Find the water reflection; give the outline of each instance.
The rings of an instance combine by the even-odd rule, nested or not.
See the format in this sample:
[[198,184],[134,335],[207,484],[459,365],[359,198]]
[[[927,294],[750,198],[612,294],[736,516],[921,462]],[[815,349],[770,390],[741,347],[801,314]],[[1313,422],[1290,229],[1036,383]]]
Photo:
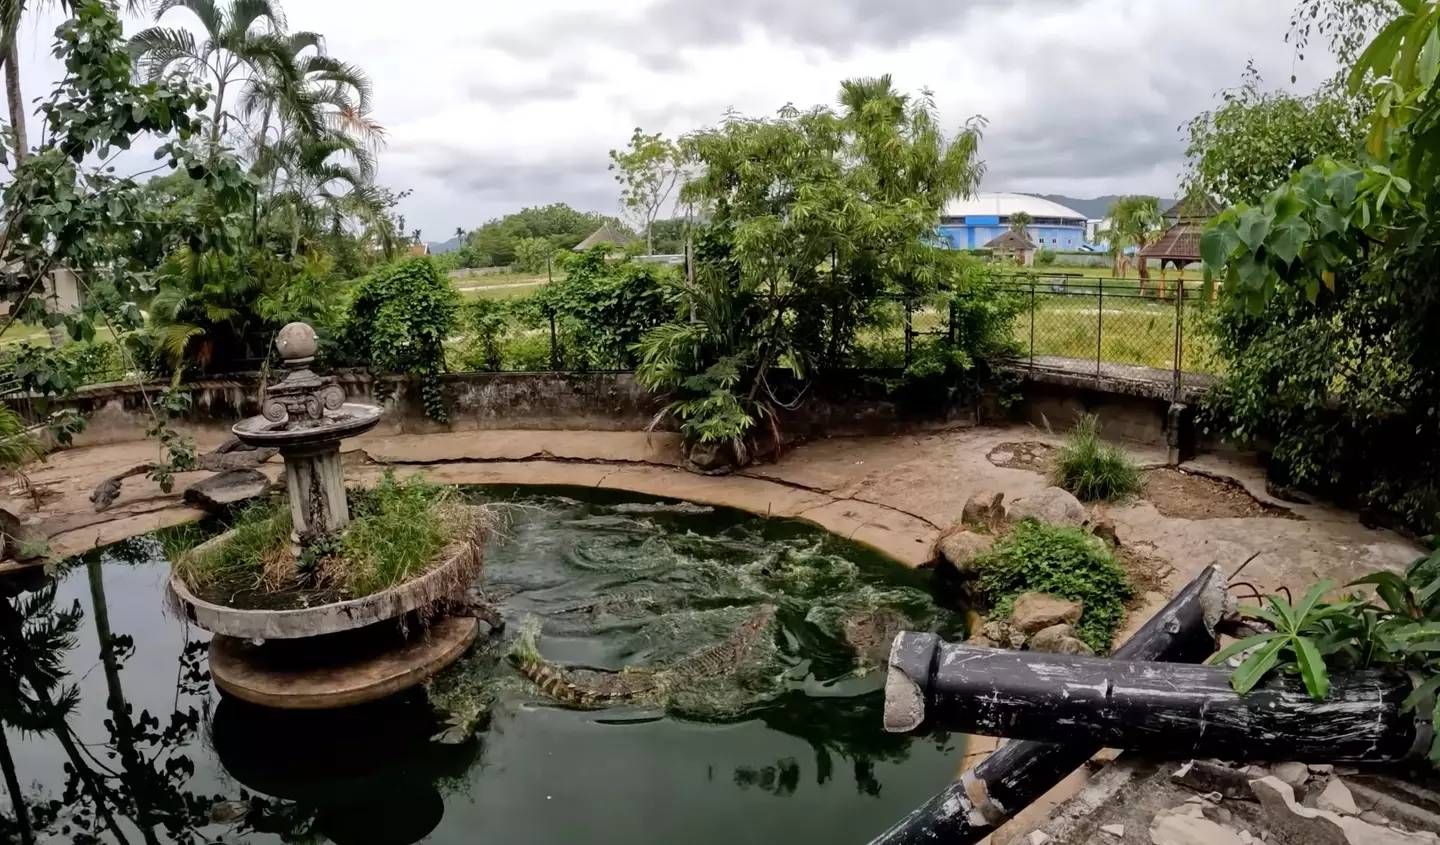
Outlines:
[[[144,538],[69,561],[50,578],[0,582],[0,675],[0,841],[26,843],[404,843],[534,842],[735,841],[833,842],[865,839],[932,792],[953,772],[954,746],[945,736],[916,741],[880,731],[878,676],[856,676],[852,654],[836,650],[832,620],[807,611],[809,599],[785,606],[785,672],[764,678],[754,706],[710,718],[643,707],[586,713],[557,709],[516,678],[489,690],[498,696],[494,720],[474,739],[431,741],[447,731],[421,693],[339,713],[279,713],[219,698],[208,677],[205,635],[164,614],[163,585],[168,568],[160,540]],[[608,504],[534,516],[533,530],[514,525],[511,550],[494,556],[492,574],[533,610],[577,600],[562,568],[566,552],[601,550],[592,522],[626,542],[664,530],[685,578],[751,580],[698,598],[754,592],[770,579],[817,583],[811,574],[845,551],[797,557],[794,530],[727,516],[642,510]],[[559,614],[555,647],[572,649],[577,659],[659,661],[693,649],[664,624],[639,625],[628,607],[607,605],[602,612]]]

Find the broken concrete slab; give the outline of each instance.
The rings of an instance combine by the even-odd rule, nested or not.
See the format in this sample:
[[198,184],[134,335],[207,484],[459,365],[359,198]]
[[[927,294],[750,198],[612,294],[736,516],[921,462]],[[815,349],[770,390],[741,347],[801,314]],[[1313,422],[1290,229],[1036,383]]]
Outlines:
[[265,495],[270,486],[270,480],[265,474],[253,469],[236,469],[219,473],[199,481],[184,490],[183,500],[211,511],[217,511],[237,503]]

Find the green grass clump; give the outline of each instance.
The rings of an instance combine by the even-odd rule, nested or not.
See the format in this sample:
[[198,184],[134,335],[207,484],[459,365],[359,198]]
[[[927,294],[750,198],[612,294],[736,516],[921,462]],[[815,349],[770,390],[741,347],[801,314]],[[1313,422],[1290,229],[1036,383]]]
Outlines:
[[[175,566],[176,572],[192,589],[207,590],[221,585],[230,589],[257,589],[263,582],[266,562],[286,553],[292,524],[288,508],[284,502],[264,501],[250,505],[239,515],[226,541],[202,545],[177,556]],[[183,544],[194,538],[184,537],[163,546],[168,551],[183,548]]]
[[400,482],[388,472],[375,488],[352,496],[352,521],[341,540],[340,549],[347,592],[355,596],[369,595],[400,583],[431,565],[448,543],[457,536],[455,529],[458,510],[451,489],[432,484],[417,476]]
[[1085,501],[1122,499],[1140,492],[1141,476],[1138,468],[1122,449],[1100,440],[1098,419],[1092,415],[1083,415],[1076,424],[1057,456],[1053,479],[1055,484]]
[[223,599],[242,592],[280,594],[296,589],[331,593],[335,599],[364,597],[413,578],[439,562],[444,547],[472,529],[471,511],[455,498],[453,491],[415,477],[401,482],[388,472],[374,489],[350,492],[352,522],[339,536],[314,540],[297,561],[290,550],[291,520],[287,502],[274,500],[252,505],[240,514],[223,542],[200,546],[176,557],[175,570],[192,589]]
[[1009,617],[1017,596],[1026,592],[1046,593],[1079,602],[1083,605],[1082,615],[1076,627],[1076,635],[1099,653],[1108,651],[1116,628],[1124,618],[1124,603],[1132,597],[1133,591],[1125,573],[1104,542],[1077,528],[1048,525],[1026,519],[997,542],[991,550],[976,560],[981,592],[997,617]]

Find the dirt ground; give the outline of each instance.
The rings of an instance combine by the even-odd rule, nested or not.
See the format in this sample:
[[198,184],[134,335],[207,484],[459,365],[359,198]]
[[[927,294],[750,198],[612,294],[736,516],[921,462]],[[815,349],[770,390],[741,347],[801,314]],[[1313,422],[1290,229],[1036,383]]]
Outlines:
[[1228,518],[1258,518],[1273,517],[1294,519],[1298,518],[1286,508],[1268,505],[1257,500],[1237,483],[1165,467],[1151,470],[1146,473],[1142,496],[1153,504],[1160,513],[1167,517],[1197,520]]

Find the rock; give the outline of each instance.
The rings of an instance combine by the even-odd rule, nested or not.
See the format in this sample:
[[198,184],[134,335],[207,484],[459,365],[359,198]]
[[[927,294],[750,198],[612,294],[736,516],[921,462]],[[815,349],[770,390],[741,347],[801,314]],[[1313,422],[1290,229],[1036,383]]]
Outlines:
[[1005,521],[1004,493],[985,490],[977,492],[971,495],[962,509],[961,521],[963,525],[974,527],[993,528]]
[[1028,641],[1027,645],[1031,650],[1066,655],[1094,656],[1094,652],[1086,643],[1075,636],[1073,626],[1063,623],[1045,628],[1034,634]]
[[1304,786],[1309,778],[1309,769],[1305,764],[1294,762],[1275,763],[1271,768],[1271,774],[1297,790]]
[[216,801],[209,810],[209,818],[212,823],[225,824],[237,822],[245,818],[251,808],[249,802],[243,801]]
[[1335,768],[1333,764],[1307,764],[1307,768],[1311,774],[1322,774],[1326,775],[1334,773]]
[[996,643],[999,648],[1021,649],[1025,644],[1026,638],[1024,633],[1017,630],[1009,623],[999,620],[993,620],[985,623],[981,628],[980,635]]
[[994,537],[965,530],[950,532],[939,541],[938,550],[941,557],[962,576],[970,576],[974,574],[973,560],[990,550],[994,542]]
[[1316,800],[1316,807],[1321,810],[1326,810],[1337,813],[1358,816],[1360,811],[1350,791],[1340,779],[1332,778]]
[[728,443],[706,443],[696,442],[690,446],[686,461],[695,469],[705,474],[721,474],[735,470],[736,464],[734,453]]
[[1015,500],[1006,509],[1006,518],[1015,521],[1031,518],[1045,523],[1078,527],[1083,526],[1087,518],[1085,508],[1075,496],[1061,488],[1052,486],[1032,495]]
[[1032,634],[1046,628],[1064,623],[1075,624],[1079,619],[1084,609],[1080,603],[1043,593],[1028,592],[1020,595],[1015,601],[1011,617],[1011,626],[1025,634]]
[[1277,841],[1301,843],[1308,845],[1440,845],[1440,838],[1431,833],[1409,833],[1372,824],[1360,818],[1341,815],[1332,811],[1304,807],[1296,802],[1292,787],[1274,775],[1254,781],[1251,785],[1265,812],[1265,822]]
[[253,469],[235,469],[219,473],[204,479],[192,485],[183,492],[184,500],[209,510],[219,510],[236,503],[264,495],[270,486],[269,480],[263,473]]
[[41,559],[48,554],[48,537],[40,527],[38,520],[27,522],[8,510],[0,508],[0,560],[7,559],[23,562]]
[[1102,539],[1109,545],[1113,547],[1119,546],[1120,544],[1114,523],[1107,517],[1099,517],[1091,524],[1091,533],[1098,538]]
[[1046,845],[1052,841],[1052,837],[1042,831],[1037,830],[1030,832],[1026,841],[1029,845]]
[[1371,824],[1388,827],[1392,823],[1389,818],[1373,810],[1367,810],[1358,814],[1361,820]]
[[1207,819],[1192,816],[1166,813],[1155,816],[1149,829],[1150,841],[1153,845],[1242,845],[1243,841],[1237,832]]
[[1125,827],[1121,824],[1102,825],[1100,828],[1102,832],[1114,837],[1120,838],[1124,838]]
[[970,646],[988,648],[1000,648],[1000,644],[981,633],[977,633],[965,640],[965,644]]

